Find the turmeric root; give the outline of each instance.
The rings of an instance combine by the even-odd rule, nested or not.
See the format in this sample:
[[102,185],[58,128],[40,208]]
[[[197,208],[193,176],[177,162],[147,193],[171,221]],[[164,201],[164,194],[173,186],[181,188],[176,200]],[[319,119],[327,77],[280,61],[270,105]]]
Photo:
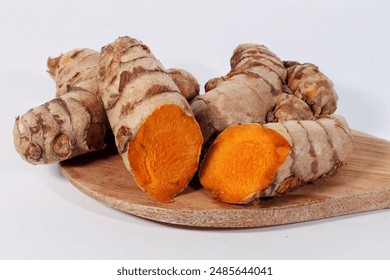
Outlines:
[[[194,114],[201,128],[206,143],[210,142],[222,131],[230,125],[244,123],[264,123],[268,120],[286,120],[288,117],[302,119],[313,118],[308,106],[295,97],[288,97],[284,91],[287,72],[282,61],[265,46],[256,44],[242,44],[236,48],[230,61],[231,67],[231,71],[225,76],[213,79],[207,82],[205,86],[206,93],[199,96],[194,99],[191,104]],[[277,112],[272,112],[272,115],[267,115],[275,108],[282,108]],[[293,112],[290,111],[290,107],[294,108]],[[298,106],[299,110],[294,109]]]
[[170,202],[176,194],[183,190],[196,172],[203,140],[200,129],[194,118],[190,107],[185,98],[181,95],[177,86],[158,60],[153,55],[148,47],[135,39],[128,37],[120,37],[114,42],[102,48],[99,64],[100,84],[101,95],[115,139],[118,150],[127,168],[132,174],[137,184],[153,198],[162,202]]
[[227,75],[209,80],[205,86],[205,94],[196,97],[191,104],[195,116],[201,128],[206,143],[210,143],[223,130],[233,124],[251,123],[282,122],[293,120],[313,120],[316,116],[332,114],[337,108],[337,96],[333,88],[332,82],[312,64],[300,64],[296,62],[283,62],[265,46],[256,44],[242,44],[236,48],[230,61],[231,70]]
[[349,128],[344,118],[337,115],[331,115],[314,120],[294,121],[289,121],[282,123],[252,124],[234,125],[229,127],[220,134],[211,145],[202,162],[199,173],[201,185],[215,193],[223,202],[242,204],[248,203],[259,197],[267,197],[285,193],[293,190],[305,183],[334,174],[347,158],[352,149],[352,140]]
[[[75,49],[57,57],[47,59],[48,72],[56,83],[56,98],[40,106],[31,109],[22,116],[17,117],[14,128],[14,138],[15,148],[26,161],[33,164],[43,164],[59,162],[83,154],[104,149],[106,134],[109,126],[103,104],[100,98],[98,86],[98,65],[99,53],[89,49]],[[186,70],[173,68],[168,70],[180,86],[181,93],[189,98],[199,93],[199,86],[196,92],[197,80]]]
[[57,83],[56,98],[40,106],[31,109],[23,115],[16,118],[14,129],[14,141],[15,147],[23,159],[33,164],[38,164],[58,162],[82,154],[103,149],[105,145],[104,141],[107,127],[107,120],[102,101],[98,95],[98,70],[97,65],[99,53],[89,49],[76,49],[58,57],[48,60],[49,73]]
[[319,71],[318,67],[314,64],[308,63],[301,64],[297,62],[288,61],[284,63],[287,68],[287,85],[292,90],[293,94],[302,99],[310,106],[315,117],[322,115],[328,115],[334,113],[337,107],[337,103],[338,97],[334,89],[333,84],[330,79],[326,77],[323,73]]

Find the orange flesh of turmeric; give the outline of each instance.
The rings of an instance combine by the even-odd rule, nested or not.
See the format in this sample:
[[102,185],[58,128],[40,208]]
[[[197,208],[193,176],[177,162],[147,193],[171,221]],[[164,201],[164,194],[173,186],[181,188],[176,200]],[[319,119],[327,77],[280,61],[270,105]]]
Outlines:
[[310,92],[306,94],[306,98],[312,99],[318,92],[318,88],[314,88],[314,89],[310,91]]
[[243,203],[254,196],[271,183],[279,167],[284,163],[291,148],[287,140],[274,130],[263,127],[257,124],[233,125],[224,130],[215,140],[206,155],[201,165],[199,174],[201,183],[205,188],[209,189],[218,196],[220,200],[231,203]]
[[176,105],[169,104],[161,106],[150,115],[141,126],[135,138],[130,144],[128,151],[128,159],[136,181],[150,196],[161,202],[171,202],[174,196],[184,189],[193,176],[197,169],[201,147],[203,142],[203,138],[197,123],[193,117],[185,115],[180,107]]

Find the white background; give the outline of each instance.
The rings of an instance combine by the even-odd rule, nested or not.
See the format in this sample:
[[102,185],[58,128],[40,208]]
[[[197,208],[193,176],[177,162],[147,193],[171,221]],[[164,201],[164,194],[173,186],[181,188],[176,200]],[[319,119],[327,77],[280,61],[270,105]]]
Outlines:
[[313,62],[332,79],[340,98],[338,112],[346,117],[352,128],[390,140],[389,86],[390,46],[390,5],[388,1],[203,1],[113,1],[30,1],[0,0],[0,255],[0,259],[316,259],[390,259],[390,210],[382,210],[304,223],[264,228],[233,230],[215,230],[182,228],[152,222],[123,213],[105,206],[81,193],[61,175],[58,165],[33,166],[20,159],[13,146],[12,129],[15,117],[54,97],[54,83],[46,72],[46,61],[49,56],[56,56],[73,48],[86,47],[97,49],[123,35],[130,35],[149,45],[156,57],[167,67],[183,67],[194,74],[202,86],[208,79],[228,73],[229,60],[235,46],[240,43],[253,42],[265,44],[283,59]]

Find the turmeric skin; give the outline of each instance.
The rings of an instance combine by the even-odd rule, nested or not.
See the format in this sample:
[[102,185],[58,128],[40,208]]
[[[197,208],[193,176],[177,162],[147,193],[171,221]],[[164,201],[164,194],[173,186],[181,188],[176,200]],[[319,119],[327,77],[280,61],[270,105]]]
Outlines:
[[322,73],[316,65],[309,63],[305,63],[301,64],[297,62],[287,61],[284,63],[287,69],[287,78],[286,82],[293,94],[306,102],[312,110],[315,117],[332,114],[334,113],[337,107],[337,103],[338,97],[334,89],[332,81]]
[[271,121],[283,121],[295,119],[313,119],[314,117],[309,106],[299,98],[293,95],[286,85],[287,71],[282,61],[265,46],[258,44],[242,44],[236,47],[230,60],[231,71],[224,76],[211,79],[205,85],[205,93],[194,98],[191,104],[195,116],[201,128],[206,144],[210,143],[218,134],[231,125],[246,123],[264,123]]
[[198,96],[192,101],[191,106],[195,116],[200,126],[206,143],[210,142],[221,132],[226,128],[231,125],[242,123],[266,123],[267,113],[275,107],[275,97],[282,93],[283,89],[283,85],[286,77],[286,71],[281,60],[267,48],[265,46],[256,44],[244,44],[238,46],[234,51],[231,60],[231,71],[225,76],[210,80],[205,86],[206,92]]
[[314,119],[314,116],[310,108],[306,102],[294,95],[284,92],[277,97],[276,96],[275,106],[272,111],[267,114],[267,122],[284,122],[290,120],[307,120]]
[[185,97],[188,102],[191,102],[195,97],[199,95],[200,88],[198,82],[193,75],[189,72],[183,69],[173,68],[171,68],[167,70],[167,72],[171,77],[175,83],[178,87],[181,94]]

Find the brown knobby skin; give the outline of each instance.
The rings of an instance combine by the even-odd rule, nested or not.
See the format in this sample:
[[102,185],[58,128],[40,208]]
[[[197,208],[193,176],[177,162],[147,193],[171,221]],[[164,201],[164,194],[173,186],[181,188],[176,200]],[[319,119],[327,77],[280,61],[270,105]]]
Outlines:
[[[230,61],[232,71],[254,66],[267,67],[270,71],[260,73],[260,78],[272,85],[273,100],[269,105],[266,117],[266,122],[281,122],[289,120],[299,120],[314,119],[313,113],[308,105],[298,97],[294,96],[290,88],[286,84],[287,75],[285,71],[287,71],[280,66],[283,65],[286,69],[284,62],[279,59],[276,55],[268,50],[265,46],[256,44],[242,44],[237,47]],[[276,73],[280,79],[278,82],[270,77],[272,72]],[[211,84],[215,83],[215,79],[211,79]],[[268,93],[261,91],[262,96]],[[206,88],[210,88],[210,85],[206,85]],[[274,64],[274,68],[270,66]],[[279,67],[275,67],[276,64]],[[274,106],[271,108],[271,104]]]
[[173,68],[166,70],[178,87],[181,94],[185,97],[188,102],[191,102],[195,97],[199,95],[199,93],[200,89],[199,84],[195,77],[189,72],[183,69]]
[[287,78],[286,83],[294,95],[303,100],[309,105],[315,117],[332,114],[336,111],[337,105],[338,97],[331,80],[321,72],[317,66],[311,63],[303,63],[303,64],[293,61],[285,61],[284,63],[287,69]]
[[275,103],[275,107],[267,115],[267,122],[283,122],[291,120],[310,120],[315,118],[310,108],[306,102],[294,95],[284,92],[276,97]]
[[56,98],[44,104],[29,110],[24,114],[16,118],[13,134],[15,147],[18,153],[28,162],[34,164],[42,164],[59,162],[82,154],[103,149],[105,145],[104,141],[107,127],[107,119],[102,102],[99,96],[97,63],[99,58],[99,53],[89,49],[76,49],[57,57],[48,59],[48,72],[56,83]]
[[275,105],[274,97],[282,92],[283,84],[287,74],[282,62],[279,58],[263,45],[253,44],[244,44],[238,46],[234,51],[231,60],[231,70],[227,75],[209,80],[205,86],[206,92],[198,96],[192,101],[191,106],[195,116],[201,128],[205,142],[209,142],[219,133],[229,126],[234,124],[254,122],[259,123],[265,123],[267,114]]
[[186,100],[181,94],[178,87],[159,61],[154,57],[148,46],[137,40],[129,37],[120,37],[115,41],[102,48],[99,62],[100,88],[101,97],[114,135],[117,147],[126,167],[130,171],[138,185],[153,198],[162,202],[171,202],[174,196],[183,190],[196,172],[203,141],[200,129],[193,115],[191,108]]
[[[205,93],[198,96],[192,101],[191,106],[202,131],[206,143],[210,142],[223,130],[233,124],[248,123],[265,123],[267,120],[278,121],[290,119],[289,116],[296,116],[300,119],[313,118],[309,107],[296,97],[287,96],[285,83],[287,75],[287,71],[282,61],[264,45],[248,43],[240,45],[235,49],[230,61],[231,70],[227,75],[209,80],[205,86]],[[300,103],[299,109],[291,113],[290,107],[296,107],[295,103]],[[280,111],[275,111],[275,108]]]
[[306,120],[298,121],[294,120],[278,123],[233,125],[224,130],[213,142],[202,161],[199,173],[200,181],[203,186],[211,191],[221,200],[229,203],[242,204],[248,203],[259,197],[271,197],[289,192],[308,182],[314,181],[334,174],[347,159],[352,150],[353,143],[350,130],[346,121],[341,115],[331,115],[312,120]]

